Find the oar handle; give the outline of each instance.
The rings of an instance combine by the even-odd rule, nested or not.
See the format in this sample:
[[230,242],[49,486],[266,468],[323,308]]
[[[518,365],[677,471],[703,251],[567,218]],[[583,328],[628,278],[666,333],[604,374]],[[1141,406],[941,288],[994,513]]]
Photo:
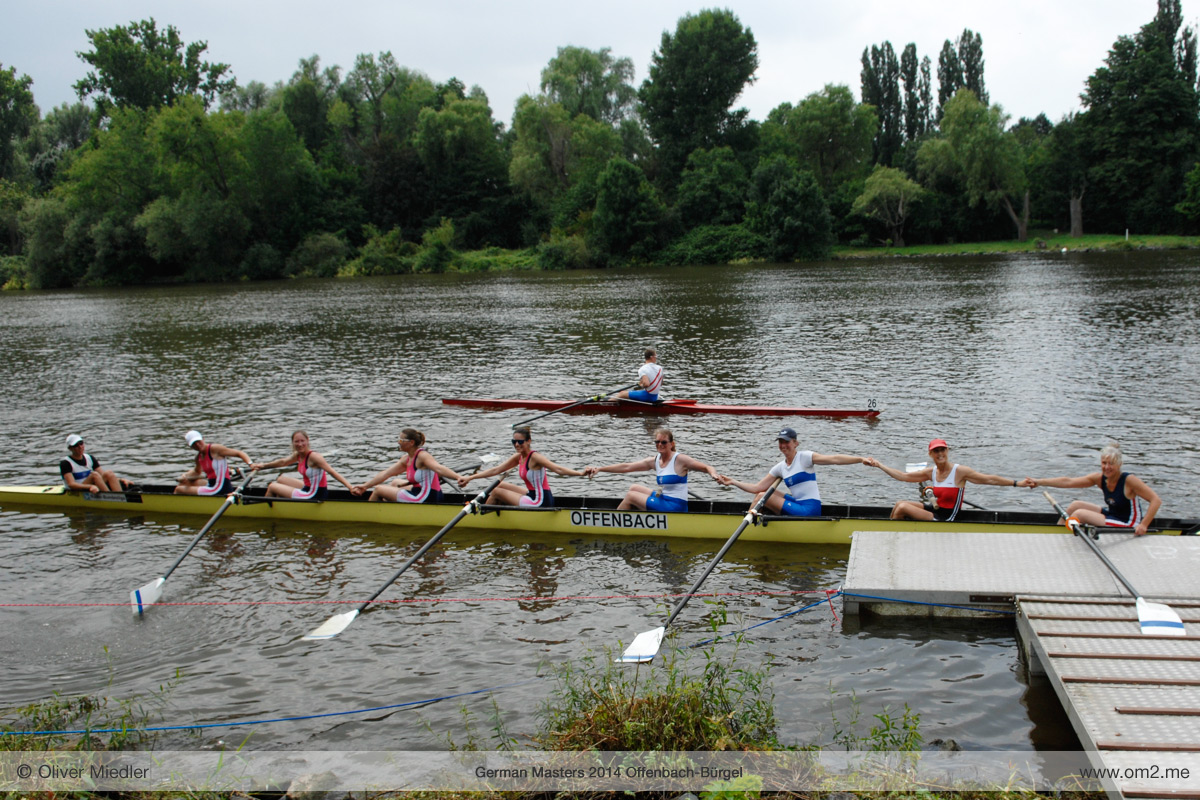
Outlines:
[[1101,560],[1130,594],[1139,599],[1142,595],[1137,591],[1115,566],[1107,556],[1083,529],[1079,523],[1068,516],[1066,512],[1048,492],[1043,491],[1043,495],[1052,505],[1066,524],[1070,527],[1074,534],[1083,540]]
[[562,412],[589,402],[597,402],[603,399],[619,392],[637,387],[640,383],[636,383],[621,387],[605,393],[587,397],[575,402],[516,423],[511,426],[513,429],[553,414]]
[[768,499],[775,491],[783,479],[778,477],[763,496],[745,516],[739,526],[712,560],[703,574],[675,606],[663,627],[669,627],[691,598],[737,540],[745,529],[761,511]]
[[186,549],[162,577],[164,581],[182,562],[200,540],[207,533],[223,514],[240,496],[243,491],[257,475],[257,471],[251,471],[246,480],[227,496],[223,504],[195,536]]
[[418,560],[448,532],[454,527],[471,511],[472,507],[478,506],[491,492],[495,490],[511,471],[511,469],[495,479],[492,483],[467,502],[459,512],[431,538],[408,560],[369,598],[357,607],[357,611],[361,612],[381,594]]

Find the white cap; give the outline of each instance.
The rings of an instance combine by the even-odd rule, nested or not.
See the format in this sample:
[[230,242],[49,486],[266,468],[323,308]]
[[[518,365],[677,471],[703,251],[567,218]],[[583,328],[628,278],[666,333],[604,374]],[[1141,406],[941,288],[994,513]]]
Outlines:
[[188,446],[190,447],[198,441],[202,441],[203,437],[201,433],[196,430],[190,430],[184,435]]
[[66,442],[68,449],[75,446],[85,441],[78,434],[72,434],[67,437]]

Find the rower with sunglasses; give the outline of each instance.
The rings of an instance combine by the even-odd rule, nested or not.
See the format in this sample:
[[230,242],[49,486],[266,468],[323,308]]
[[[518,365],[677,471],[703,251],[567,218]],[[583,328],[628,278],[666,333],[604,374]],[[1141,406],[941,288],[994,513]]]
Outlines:
[[520,486],[503,481],[487,498],[487,503],[527,507],[552,507],[554,503],[547,476],[548,471],[564,476],[583,477],[584,472],[555,464],[544,455],[532,449],[530,427],[525,426],[514,429],[511,441],[515,451],[508,459],[493,467],[458,479],[459,488],[465,488],[471,480],[491,477],[516,468],[527,490],[523,492]]
[[617,510],[637,509],[664,512],[684,512],[688,510],[688,473],[695,471],[708,473],[715,481],[719,478],[715,468],[688,456],[678,453],[672,432],[666,428],[659,428],[655,433],[656,454],[643,460],[599,467],[589,466],[583,471],[589,478],[600,472],[623,473],[653,470],[656,474],[657,489],[653,489],[637,484],[631,485]]
[[[440,478],[457,481],[461,476],[453,470],[440,464],[424,447],[426,439],[422,432],[413,428],[403,428],[397,444],[404,455],[389,467],[381,471],[364,483],[353,486],[350,490],[353,495],[360,496],[370,489],[369,502],[439,503],[444,500]],[[389,478],[394,478],[385,485]]]

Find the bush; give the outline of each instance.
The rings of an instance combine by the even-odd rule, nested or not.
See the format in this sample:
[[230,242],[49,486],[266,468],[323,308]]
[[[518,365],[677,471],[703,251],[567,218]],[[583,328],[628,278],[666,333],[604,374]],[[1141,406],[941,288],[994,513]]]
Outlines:
[[661,251],[656,260],[663,264],[680,265],[725,264],[738,261],[764,259],[770,253],[770,243],[765,237],[750,230],[742,224],[722,226],[703,226],[693,229]]
[[455,230],[453,221],[443,218],[439,226],[426,231],[422,238],[422,246],[416,257],[415,266],[415,271],[427,273],[442,273],[457,260],[458,254],[454,248]]
[[343,277],[400,274],[407,274],[413,271],[413,255],[416,250],[414,244],[404,241],[398,227],[382,233],[372,225],[368,225],[363,227],[367,240],[359,249],[359,256],[337,271],[337,275]]
[[253,280],[263,280],[277,278],[282,275],[284,264],[282,256],[276,248],[266,243],[256,243],[247,250],[239,268],[239,275],[242,279]]
[[26,273],[26,264],[23,256],[1,256],[0,261],[0,289],[7,290],[16,290],[29,288]]
[[330,233],[315,233],[308,236],[293,250],[286,263],[285,274],[291,276],[331,277],[338,274],[345,263],[350,248],[340,236]]
[[565,235],[556,231],[548,241],[541,242],[535,249],[537,264],[542,270],[560,270],[581,269],[593,266],[592,254],[582,235]]

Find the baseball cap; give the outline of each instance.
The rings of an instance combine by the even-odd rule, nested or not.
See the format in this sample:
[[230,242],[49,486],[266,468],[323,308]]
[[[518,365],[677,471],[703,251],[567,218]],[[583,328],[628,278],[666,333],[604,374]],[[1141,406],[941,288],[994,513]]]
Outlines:
[[931,440],[927,449],[931,451],[940,447],[949,448],[947,443],[944,439],[936,438]]
[[783,428],[778,434],[776,438],[779,440],[785,439],[791,441],[797,441],[798,437],[796,431],[791,428]]
[[66,442],[68,449],[75,446],[85,441],[78,434],[72,434],[67,437]]
[[203,440],[202,434],[196,430],[190,430],[185,435],[185,439],[189,447],[193,445],[195,442]]

